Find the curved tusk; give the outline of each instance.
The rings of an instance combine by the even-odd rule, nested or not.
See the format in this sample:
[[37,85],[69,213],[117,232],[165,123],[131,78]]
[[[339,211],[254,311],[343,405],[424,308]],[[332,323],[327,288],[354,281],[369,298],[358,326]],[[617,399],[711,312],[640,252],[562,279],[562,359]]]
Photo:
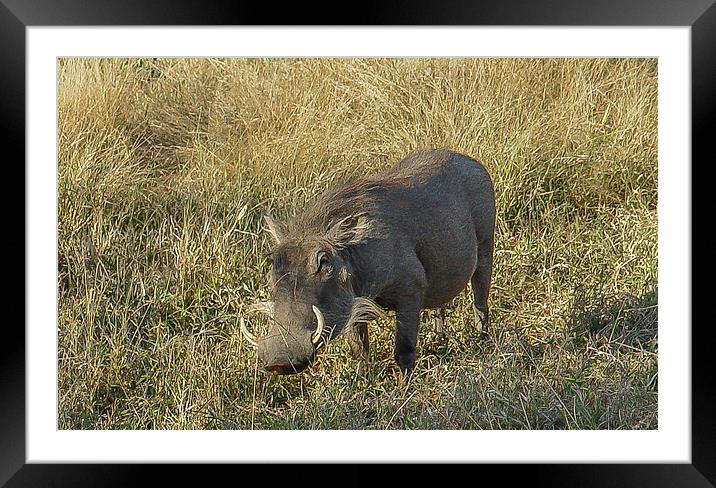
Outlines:
[[240,330],[248,342],[255,347],[258,347],[256,336],[249,332],[246,326],[243,318],[241,318],[240,321]]
[[313,311],[317,318],[317,322],[318,322],[316,330],[313,334],[311,338],[312,343],[315,344],[319,342],[321,338],[324,327],[324,318],[322,312],[314,305],[312,307]]

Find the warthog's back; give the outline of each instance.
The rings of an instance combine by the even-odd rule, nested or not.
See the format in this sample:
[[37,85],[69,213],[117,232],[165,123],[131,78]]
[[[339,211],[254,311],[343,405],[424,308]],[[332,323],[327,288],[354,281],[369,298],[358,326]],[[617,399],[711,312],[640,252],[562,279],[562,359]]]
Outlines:
[[415,154],[399,162],[394,168],[378,176],[396,184],[387,186],[381,200],[380,219],[389,222],[395,238],[403,240],[414,250],[425,271],[427,285],[423,304],[425,308],[440,307],[464,289],[475,269],[478,245],[492,245],[495,213],[493,188],[489,175],[482,165],[474,160],[451,151],[430,151]]
[[[462,227],[477,220],[488,220],[487,224],[494,219],[494,194],[490,178],[486,170],[479,162],[457,153],[443,150],[420,152],[410,156],[399,162],[391,169],[372,178],[388,182],[384,196],[386,217],[397,216],[404,225],[404,230],[418,240],[423,242],[430,237],[435,237],[443,241],[453,238],[456,226]],[[404,208],[407,215],[400,215]]]

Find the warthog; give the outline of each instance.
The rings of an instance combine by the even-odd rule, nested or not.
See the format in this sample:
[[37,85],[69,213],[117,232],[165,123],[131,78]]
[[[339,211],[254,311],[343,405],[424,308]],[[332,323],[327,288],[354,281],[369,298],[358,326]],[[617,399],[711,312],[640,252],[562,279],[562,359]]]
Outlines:
[[271,315],[268,334],[258,338],[248,331],[242,319],[240,329],[257,350],[268,371],[283,374],[299,373],[310,364],[320,346],[346,331],[353,355],[365,358],[369,349],[367,321],[384,315],[384,309],[395,311],[396,322],[394,356],[402,372],[409,377],[414,367],[421,309],[442,308],[471,282],[476,329],[481,333],[489,322],[488,300],[493,256],[495,212],[493,185],[486,169],[478,162],[466,156],[448,150],[430,150],[412,154],[387,171],[339,185],[320,196],[314,206],[303,211],[284,225],[266,216],[267,229],[275,241],[271,256],[272,265],[269,277],[273,301],[260,303],[254,307]]

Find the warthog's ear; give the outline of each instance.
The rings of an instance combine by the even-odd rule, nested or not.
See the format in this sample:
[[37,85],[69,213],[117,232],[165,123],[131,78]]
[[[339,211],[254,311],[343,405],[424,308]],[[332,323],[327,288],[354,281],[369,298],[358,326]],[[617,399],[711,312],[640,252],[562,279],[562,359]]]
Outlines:
[[284,239],[286,232],[285,227],[280,223],[274,220],[270,215],[267,214],[263,217],[266,225],[266,229],[271,235],[274,239],[276,243],[280,243]]
[[347,217],[340,220],[333,224],[328,231],[327,237],[334,247],[341,249],[349,246],[358,244],[370,236],[373,230],[373,223],[364,213]]

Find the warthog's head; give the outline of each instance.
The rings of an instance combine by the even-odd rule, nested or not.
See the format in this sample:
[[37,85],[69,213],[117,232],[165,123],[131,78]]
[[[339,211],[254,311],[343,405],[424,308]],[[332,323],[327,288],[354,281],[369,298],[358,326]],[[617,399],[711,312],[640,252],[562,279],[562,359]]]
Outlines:
[[358,218],[344,219],[337,223],[323,236],[292,235],[281,225],[267,217],[268,229],[277,243],[270,255],[272,265],[268,277],[273,301],[256,304],[252,309],[270,314],[268,334],[258,338],[249,332],[242,321],[241,330],[247,340],[257,347],[259,355],[268,371],[281,374],[291,374],[300,372],[310,364],[319,348],[348,328],[359,322],[364,322],[384,313],[372,300],[354,295],[352,264],[339,252],[356,239],[364,226]]

